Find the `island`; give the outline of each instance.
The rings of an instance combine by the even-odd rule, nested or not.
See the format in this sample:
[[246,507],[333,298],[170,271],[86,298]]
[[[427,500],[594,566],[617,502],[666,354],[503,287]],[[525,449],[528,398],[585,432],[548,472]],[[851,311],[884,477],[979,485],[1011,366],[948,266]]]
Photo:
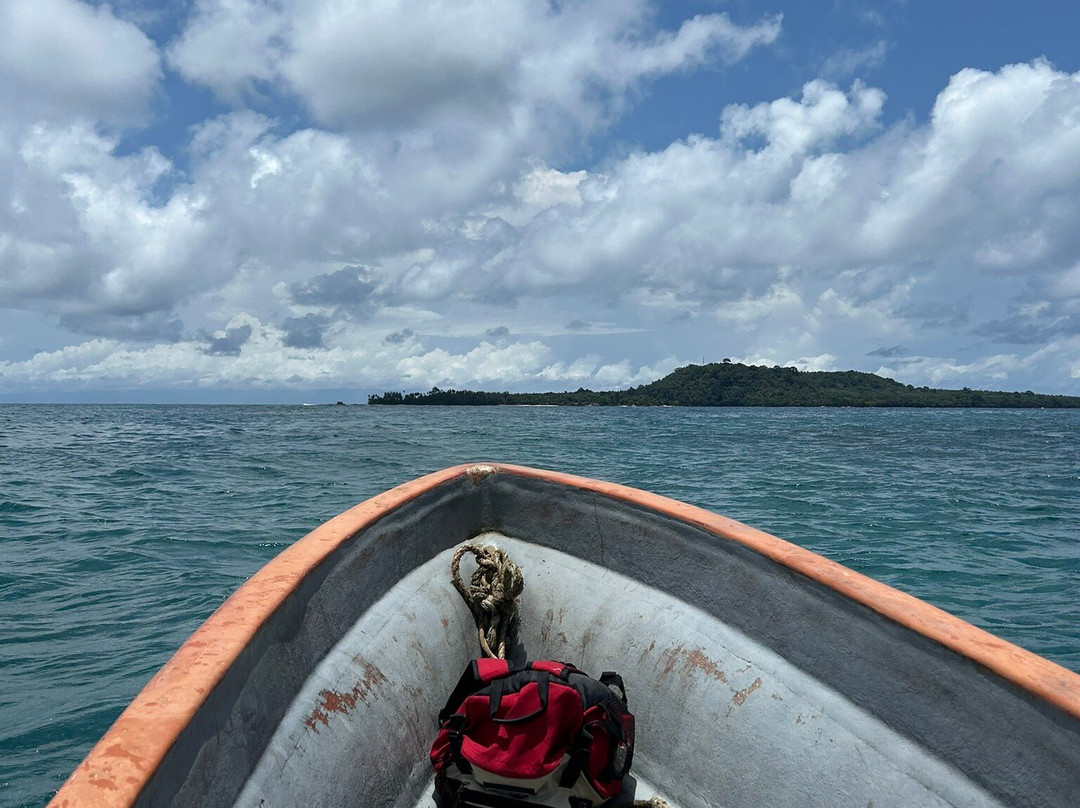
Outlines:
[[387,392],[367,398],[370,405],[527,405],[608,406],[768,407],[899,407],[942,408],[1080,408],[1080,397],[1019,392],[935,389],[908,385],[874,374],[855,371],[831,372],[801,372],[794,368],[747,365],[726,361],[722,363],[685,366],[652,383],[617,391],[596,391],[580,388],[575,391],[531,393],[492,392],[433,388],[427,393]]

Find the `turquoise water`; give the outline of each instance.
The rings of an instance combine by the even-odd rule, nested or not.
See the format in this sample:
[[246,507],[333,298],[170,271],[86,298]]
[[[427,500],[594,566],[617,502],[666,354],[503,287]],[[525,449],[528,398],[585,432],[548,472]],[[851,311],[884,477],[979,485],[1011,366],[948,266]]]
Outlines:
[[306,531],[357,502],[413,477],[464,461],[500,460],[579,473],[656,491],[753,524],[918,596],[1076,671],[1080,663],[1080,411],[651,409],[106,406],[0,405],[0,806],[42,806],[116,716],[183,640],[249,575]]

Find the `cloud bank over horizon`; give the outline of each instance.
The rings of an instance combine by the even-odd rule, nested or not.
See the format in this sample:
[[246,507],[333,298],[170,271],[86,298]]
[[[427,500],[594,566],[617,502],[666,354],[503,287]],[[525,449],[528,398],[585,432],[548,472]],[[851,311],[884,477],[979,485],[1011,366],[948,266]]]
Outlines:
[[[904,91],[888,65],[904,51],[875,20],[850,13],[847,23],[865,42],[794,61],[801,39],[793,10],[709,12],[686,17],[642,0],[392,2],[375,5],[344,0],[176,0],[148,10],[143,4],[0,0],[0,397],[100,390],[253,390],[393,389],[464,386],[510,389],[612,388],[647,382],[689,362],[731,360],[822,370],[855,368],[918,385],[1080,392],[1080,72],[1034,52],[1025,59],[943,73],[923,112],[890,108],[890,93]],[[633,122],[652,109],[658,116],[712,111],[710,132],[685,124],[679,137],[647,146],[633,140]],[[793,77],[784,93],[733,92],[731,79],[782,70]]]

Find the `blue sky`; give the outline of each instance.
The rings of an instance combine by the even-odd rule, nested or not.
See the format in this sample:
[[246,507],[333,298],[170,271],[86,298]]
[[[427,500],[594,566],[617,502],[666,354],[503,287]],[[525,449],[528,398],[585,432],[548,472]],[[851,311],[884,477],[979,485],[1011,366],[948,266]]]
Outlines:
[[307,401],[434,386],[524,390],[621,387],[650,381],[685,363],[721,360],[880,373],[911,384],[1080,394],[1080,55],[1074,43],[1080,7],[1068,2],[698,2],[483,0],[368,3],[350,0],[34,0],[0,0],[0,400]]

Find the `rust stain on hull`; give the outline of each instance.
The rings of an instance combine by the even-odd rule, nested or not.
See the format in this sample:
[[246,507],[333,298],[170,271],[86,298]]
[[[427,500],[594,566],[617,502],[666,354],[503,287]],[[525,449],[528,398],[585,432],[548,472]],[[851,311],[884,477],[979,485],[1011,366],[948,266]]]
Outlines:
[[757,690],[762,686],[762,681],[760,677],[755,679],[753,683],[746,688],[735,693],[732,698],[732,702],[737,705],[741,705],[746,701],[747,697]]
[[[701,648],[686,650],[682,644],[661,654],[660,661],[664,666],[660,675],[662,679],[674,672],[677,667],[681,667],[683,673],[688,673],[695,670],[717,681],[727,682],[727,675],[717,662],[705,654]],[[649,649],[641,655],[642,660],[655,646],[651,645]]]
[[552,609],[548,609],[545,614],[543,621],[540,628],[540,634],[541,642],[545,644],[548,642],[549,635],[554,622],[554,613]]
[[727,677],[724,671],[720,669],[717,663],[704,654],[702,650],[699,649],[686,653],[687,664],[699,670],[715,679],[723,682],[727,682]]
[[364,675],[351,690],[343,692],[327,689],[320,691],[320,700],[313,711],[304,719],[304,723],[310,730],[318,732],[318,725],[329,726],[330,713],[348,714],[355,708],[358,702],[366,702],[368,695],[374,687],[388,680],[378,667],[368,662],[363,662]]

